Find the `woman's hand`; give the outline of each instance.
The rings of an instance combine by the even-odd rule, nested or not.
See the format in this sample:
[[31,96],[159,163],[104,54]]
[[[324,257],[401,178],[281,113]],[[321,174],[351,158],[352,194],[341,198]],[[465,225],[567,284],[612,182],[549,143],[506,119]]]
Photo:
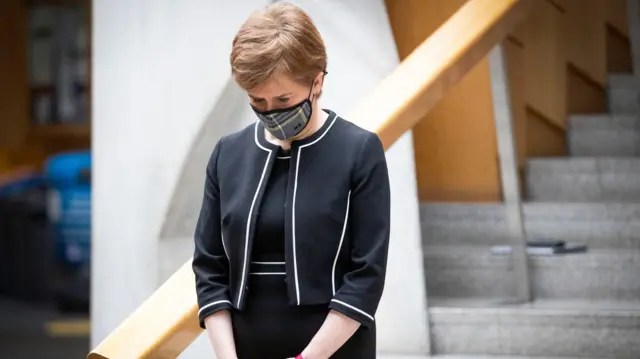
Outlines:
[[290,359],[325,359],[330,358],[356,331],[360,327],[360,323],[350,318],[345,315],[334,310],[330,310],[325,321],[319,330],[302,353],[295,358]]

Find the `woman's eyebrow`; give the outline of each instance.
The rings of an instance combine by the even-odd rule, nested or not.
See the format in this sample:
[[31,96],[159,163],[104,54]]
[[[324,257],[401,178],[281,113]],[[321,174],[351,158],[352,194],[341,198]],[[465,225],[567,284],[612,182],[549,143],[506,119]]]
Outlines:
[[[292,93],[286,93],[276,96],[272,97],[275,99],[286,97],[290,96]],[[258,101],[265,100],[262,98],[258,97],[250,95],[249,95],[253,100]]]

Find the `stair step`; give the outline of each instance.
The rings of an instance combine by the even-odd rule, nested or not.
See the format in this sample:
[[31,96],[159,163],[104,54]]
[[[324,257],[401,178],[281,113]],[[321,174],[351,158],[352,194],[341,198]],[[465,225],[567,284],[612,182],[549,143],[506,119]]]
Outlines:
[[[628,300],[640,298],[640,251],[618,250],[590,250],[584,253],[548,256],[529,256],[530,262],[532,287],[536,298],[547,299],[568,299],[575,298],[613,300]],[[473,246],[424,246],[424,265],[428,296],[452,298],[505,298],[515,296],[514,288],[511,257],[506,255],[497,255],[489,253],[489,247]]]
[[[527,356],[513,356],[511,355],[507,356],[501,355],[497,356],[493,355],[488,356],[486,355],[436,355],[427,357],[403,356],[392,356],[378,355],[378,358],[383,359],[425,359],[429,358],[442,359],[597,359],[595,358],[587,358],[583,357],[579,358],[573,357],[574,358],[564,357],[554,357],[552,358],[547,356],[543,357],[535,356],[537,357]],[[596,358],[599,359],[604,359],[602,358]]]
[[439,354],[478,355],[515,355],[545,358],[560,357],[636,359],[640,350],[640,305],[636,302],[625,303],[617,302],[577,301],[548,301],[540,300],[524,305],[492,304],[482,301],[456,301],[448,303],[436,300],[430,300],[429,316],[431,325],[433,351]]
[[442,359],[604,359],[602,358],[587,358],[583,357],[579,358],[575,357],[553,357],[525,356],[515,356],[511,355],[507,356],[501,355],[498,356],[492,355],[436,355],[427,357],[401,356],[390,356],[378,355],[378,358],[383,359],[425,359],[429,358]]
[[545,158],[528,160],[526,174],[527,196],[530,200],[537,201],[560,202],[600,202],[604,201],[619,202],[636,202],[640,200],[640,158],[604,157],[586,157],[582,158]]
[[604,359],[602,358],[590,358],[580,357],[582,358],[556,357],[552,358],[547,356],[548,357],[544,357],[520,356],[514,356],[510,355],[508,356],[500,355],[498,356],[492,355],[434,355],[430,356],[422,355],[388,354],[390,353],[377,353],[377,359],[430,359],[428,358],[436,359]]
[[613,74],[608,76],[607,92],[608,108],[610,113],[621,114],[636,114],[640,112],[640,108],[638,98],[638,91],[633,76],[629,74]]
[[568,140],[569,155],[575,157],[612,156],[633,156],[640,155],[640,120],[637,115],[613,115],[603,114],[601,115],[575,115],[569,117],[567,134]]
[[[523,207],[525,226],[528,237],[532,240],[549,239],[585,243],[592,249],[640,248],[640,204],[624,203],[525,203]],[[492,245],[509,244],[511,239],[505,218],[505,206],[499,203],[470,204],[466,203],[423,203],[420,209],[423,245],[479,245],[487,248]]]

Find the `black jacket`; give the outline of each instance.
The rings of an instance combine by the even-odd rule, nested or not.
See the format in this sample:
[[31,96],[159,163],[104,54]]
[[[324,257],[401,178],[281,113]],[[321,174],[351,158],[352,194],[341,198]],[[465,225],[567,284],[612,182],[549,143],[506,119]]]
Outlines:
[[[323,304],[360,322],[366,327],[372,326],[384,284],[390,231],[390,190],[384,149],[377,135],[346,121],[329,110],[329,117],[321,129],[309,137],[292,143],[285,218],[285,263],[290,305]],[[232,308],[243,310],[248,292],[247,280],[257,211],[279,147],[264,139],[264,128],[259,121],[245,129],[224,137],[217,143],[208,163],[203,201],[195,233],[195,252],[192,264],[196,279],[200,326],[204,328],[204,318],[219,310]]]

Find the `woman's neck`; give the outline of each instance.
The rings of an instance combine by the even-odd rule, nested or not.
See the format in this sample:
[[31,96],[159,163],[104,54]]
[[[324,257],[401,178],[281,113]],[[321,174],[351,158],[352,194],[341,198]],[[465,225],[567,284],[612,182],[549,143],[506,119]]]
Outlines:
[[324,111],[319,108],[314,108],[312,117],[307,125],[300,134],[298,134],[295,138],[288,140],[280,140],[273,136],[270,132],[265,129],[265,138],[270,142],[277,145],[286,150],[290,150],[292,141],[301,140],[310,136],[317,132],[324,124],[328,118],[328,114]]

